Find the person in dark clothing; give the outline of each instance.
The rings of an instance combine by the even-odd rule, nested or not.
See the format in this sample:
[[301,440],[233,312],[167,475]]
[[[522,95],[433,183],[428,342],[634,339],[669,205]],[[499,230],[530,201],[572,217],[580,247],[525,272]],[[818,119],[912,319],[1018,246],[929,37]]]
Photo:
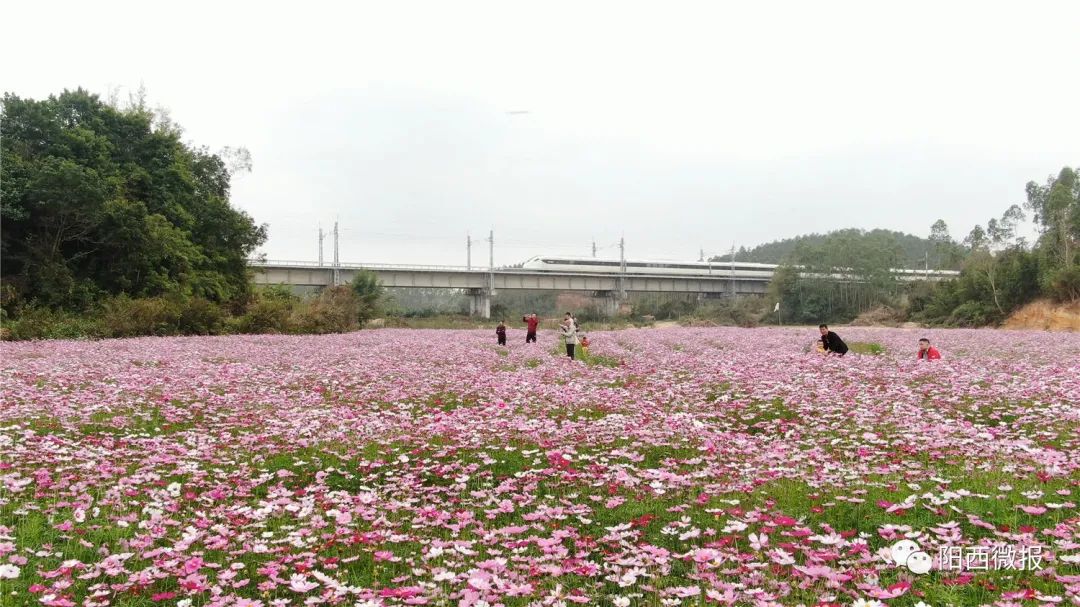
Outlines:
[[826,324],[821,324],[819,328],[822,343],[824,348],[827,353],[833,353],[842,356],[848,352],[848,347],[844,341],[834,332],[830,331]]
[[496,329],[496,333],[498,341],[498,345],[505,346],[506,344],[506,328],[505,321],[500,321]]
[[534,313],[528,316],[524,316],[521,320],[527,324],[526,343],[535,343],[537,339],[537,329],[539,321],[537,315]]

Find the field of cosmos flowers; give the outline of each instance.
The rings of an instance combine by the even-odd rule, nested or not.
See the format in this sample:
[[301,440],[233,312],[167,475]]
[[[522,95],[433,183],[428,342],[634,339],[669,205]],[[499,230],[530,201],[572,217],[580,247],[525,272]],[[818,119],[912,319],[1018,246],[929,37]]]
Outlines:
[[[593,332],[590,359],[566,360],[552,332],[529,345],[512,329],[509,348],[496,347],[493,331],[377,330],[334,336],[239,336],[0,344],[0,605],[279,607],[289,605],[509,607],[513,606],[878,605],[1080,606],[1080,335],[974,330],[931,331],[943,361],[916,361],[917,330],[838,329],[844,339],[881,353],[826,357],[811,352],[817,329],[670,329]],[[907,537],[935,561],[925,575],[896,564],[890,547]]]

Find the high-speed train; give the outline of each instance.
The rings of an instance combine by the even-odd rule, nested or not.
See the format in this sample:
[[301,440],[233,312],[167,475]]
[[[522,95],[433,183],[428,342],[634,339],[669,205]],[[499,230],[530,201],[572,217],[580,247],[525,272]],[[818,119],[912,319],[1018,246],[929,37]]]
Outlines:
[[[720,276],[742,278],[770,278],[777,265],[743,262],[688,262],[626,260],[626,274],[647,275],[693,275]],[[621,272],[621,262],[617,260],[605,260],[593,258],[563,257],[544,257],[532,257],[521,265],[522,269],[550,272],[603,274]]]
[[[721,261],[713,262],[678,262],[666,261],[626,260],[626,273],[638,275],[690,275],[724,277],[769,279],[779,266],[775,264]],[[571,273],[607,274],[621,272],[621,263],[617,260],[607,260],[585,257],[561,257],[544,256],[531,258],[521,265],[521,269],[550,272]],[[960,272],[949,270],[930,270],[896,269],[892,270],[900,281],[937,280],[955,278]],[[849,277],[842,274],[832,274],[830,277],[843,280]]]

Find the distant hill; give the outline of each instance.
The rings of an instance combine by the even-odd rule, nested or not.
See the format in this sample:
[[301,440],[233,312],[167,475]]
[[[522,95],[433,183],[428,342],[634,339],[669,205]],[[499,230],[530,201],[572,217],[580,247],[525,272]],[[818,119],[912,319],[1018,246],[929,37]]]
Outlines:
[[[819,245],[831,235],[844,234],[854,238],[863,239],[880,243],[884,246],[896,246],[901,253],[905,267],[920,268],[924,265],[925,255],[929,252],[931,265],[935,264],[935,244],[928,239],[896,231],[882,229],[864,230],[850,228],[827,234],[808,234],[762,244],[749,249],[741,248],[735,254],[736,261],[779,264],[793,261],[792,257],[799,245]],[[732,255],[723,255],[712,258],[715,261],[729,261]]]

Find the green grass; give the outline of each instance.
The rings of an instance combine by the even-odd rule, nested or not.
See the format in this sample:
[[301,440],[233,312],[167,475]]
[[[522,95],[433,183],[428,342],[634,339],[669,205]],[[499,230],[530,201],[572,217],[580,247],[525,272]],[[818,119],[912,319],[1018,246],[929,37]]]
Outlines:
[[621,363],[620,359],[616,357],[591,353],[587,355],[582,354],[579,358],[585,362],[589,366],[598,366],[611,368],[615,368],[619,367]]
[[782,421],[793,421],[799,419],[799,413],[787,407],[783,400],[778,397],[770,401],[756,401],[747,406],[742,415],[741,419],[746,425],[748,434],[761,434],[773,430],[769,422]]
[[881,344],[874,342],[853,342],[848,344],[850,352],[867,355],[881,355],[885,353],[885,349]]

